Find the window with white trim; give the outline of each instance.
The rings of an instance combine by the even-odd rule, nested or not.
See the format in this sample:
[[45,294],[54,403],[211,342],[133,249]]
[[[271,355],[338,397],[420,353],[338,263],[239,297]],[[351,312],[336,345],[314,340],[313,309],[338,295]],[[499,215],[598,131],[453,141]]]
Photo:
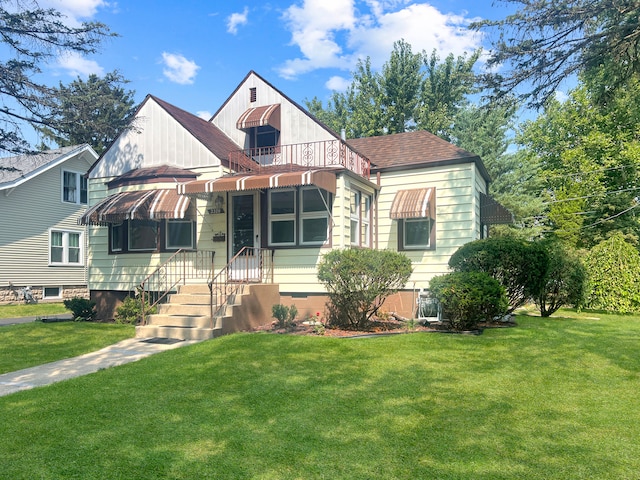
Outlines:
[[79,232],[51,229],[49,235],[49,265],[72,265],[77,266],[83,264],[83,254],[82,243],[83,233]]
[[87,204],[87,179],[82,173],[70,171],[62,171],[62,198],[63,202],[79,204]]
[[316,187],[308,187],[270,190],[268,196],[268,227],[269,233],[268,240],[269,246],[294,246],[299,245],[303,246],[324,245],[329,239],[330,203],[329,193]]
[[301,200],[300,231],[301,244],[306,245],[321,245],[327,242],[329,230],[328,197],[328,192],[321,190],[316,187],[309,187],[300,189]]
[[43,290],[43,298],[46,299],[56,298],[60,298],[62,297],[61,292],[61,287],[44,287]]
[[151,220],[132,220],[128,222],[128,251],[143,251],[156,250],[158,247],[158,222]]
[[428,217],[426,218],[410,218],[404,219],[399,222],[401,233],[401,247],[404,249],[431,249],[431,232],[433,221]]
[[269,244],[275,246],[287,246],[296,244],[296,193],[295,189],[283,189],[281,190],[271,190],[269,193]]
[[194,223],[188,220],[167,220],[166,229],[166,238],[165,240],[167,249],[181,249],[179,248],[189,249],[193,249]]
[[371,214],[372,196],[357,190],[351,190],[350,201],[350,244],[356,246],[371,247]]

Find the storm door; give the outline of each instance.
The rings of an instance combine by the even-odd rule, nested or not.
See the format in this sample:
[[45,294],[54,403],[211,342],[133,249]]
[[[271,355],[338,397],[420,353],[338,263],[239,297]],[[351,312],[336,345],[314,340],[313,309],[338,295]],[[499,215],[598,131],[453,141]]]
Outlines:
[[257,192],[251,193],[235,194],[231,196],[230,233],[229,252],[230,258],[234,259],[229,274],[231,280],[259,281],[259,245],[260,247],[258,197]]

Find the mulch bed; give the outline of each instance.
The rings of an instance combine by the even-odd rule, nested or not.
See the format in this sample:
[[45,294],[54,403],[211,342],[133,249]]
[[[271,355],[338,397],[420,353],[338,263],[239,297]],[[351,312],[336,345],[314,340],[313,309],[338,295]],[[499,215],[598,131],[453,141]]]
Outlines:
[[412,328],[409,328],[405,322],[395,320],[373,321],[367,330],[346,330],[327,327],[320,333],[314,325],[305,324],[304,322],[296,322],[288,328],[278,328],[275,321],[252,329],[253,332],[263,332],[277,334],[302,335],[333,337],[363,337],[410,333],[423,332],[432,332],[466,334],[481,334],[485,328],[499,328],[512,327],[516,325],[513,321],[504,322],[486,323],[479,324],[478,330],[466,331],[453,331],[447,325],[435,324],[428,324],[424,325],[416,322]]

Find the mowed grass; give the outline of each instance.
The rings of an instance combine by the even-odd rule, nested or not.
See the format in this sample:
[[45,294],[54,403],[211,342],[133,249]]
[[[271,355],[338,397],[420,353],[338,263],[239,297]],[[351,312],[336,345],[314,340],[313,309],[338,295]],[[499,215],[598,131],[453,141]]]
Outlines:
[[28,304],[21,303],[17,304],[0,305],[0,319],[20,317],[29,317],[34,316],[43,318],[49,315],[54,315],[58,314],[71,313],[65,307],[63,303],[50,303]]
[[[133,337],[135,333],[134,327],[130,325],[104,324],[88,322],[57,322],[53,323],[32,322],[23,324],[0,326],[0,374],[18,370],[95,351],[124,339]],[[2,474],[0,467],[0,479]]]
[[99,479],[112,478],[243,479],[635,479],[640,471],[640,318],[587,315],[570,318],[517,317],[519,327],[487,330],[481,336],[427,333],[355,339],[258,334],[237,334],[158,354],[142,360],[50,386],[0,397],[0,478]]

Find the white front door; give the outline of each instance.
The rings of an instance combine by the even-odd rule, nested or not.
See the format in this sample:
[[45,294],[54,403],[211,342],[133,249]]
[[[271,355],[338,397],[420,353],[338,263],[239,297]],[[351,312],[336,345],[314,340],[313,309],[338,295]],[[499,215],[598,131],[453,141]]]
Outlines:
[[[229,231],[231,232],[229,244],[229,256],[233,260],[230,272],[230,280],[238,280],[259,281],[259,260],[260,230],[258,196],[257,192],[232,194],[231,199],[231,206]],[[236,257],[246,246],[247,248],[240,256]]]

